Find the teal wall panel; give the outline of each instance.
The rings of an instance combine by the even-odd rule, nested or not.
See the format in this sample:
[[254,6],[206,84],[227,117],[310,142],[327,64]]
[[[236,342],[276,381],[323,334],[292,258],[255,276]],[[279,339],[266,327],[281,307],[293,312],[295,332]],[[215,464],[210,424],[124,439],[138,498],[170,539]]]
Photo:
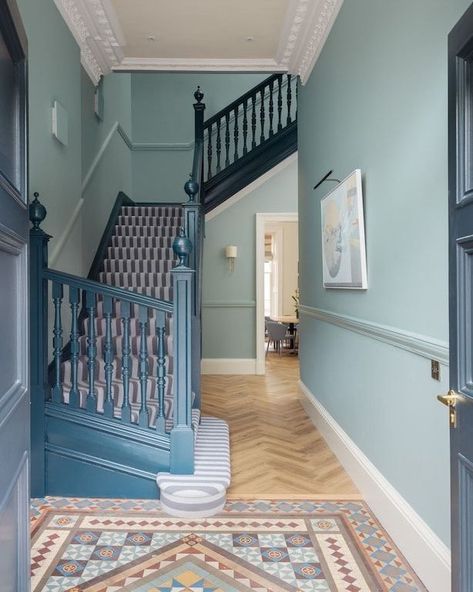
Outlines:
[[[301,273],[301,299],[303,304],[447,341],[448,333],[447,221],[447,33],[470,3],[466,0],[400,0],[394,3],[383,0],[346,0],[307,85],[299,93],[299,190]],[[447,434],[447,414],[435,404],[434,395],[446,389],[448,368],[442,367],[443,384],[431,380],[429,361],[339,328],[304,317],[301,378],[356,443],[442,539],[448,543],[449,531]],[[369,289],[365,292],[323,290],[319,200],[331,185],[325,184],[314,193],[312,186],[330,169],[341,179],[357,167],[362,169],[364,185]]]
[[[255,317],[256,311],[250,305],[256,301],[256,266],[255,259],[256,237],[256,213],[279,212],[290,213],[297,212],[297,161],[295,160],[288,166],[277,173],[245,197],[206,223],[206,237],[204,246],[203,295],[204,310],[203,315],[203,358],[238,358],[247,359],[256,357]],[[228,270],[223,248],[227,245],[237,245],[238,255],[233,273]],[[232,302],[243,303],[243,306],[231,306]]]
[[132,159],[130,147],[117,129],[112,133],[117,124],[121,127],[127,136],[131,137],[131,76],[127,74],[109,74],[103,80],[104,114],[103,121],[97,118],[94,111],[94,85],[86,73],[82,70],[82,136],[83,188],[82,195],[84,202],[81,214],[83,243],[82,255],[84,269],[88,271],[96,251],[117,195],[121,190],[132,198]]
[[[81,196],[81,72],[79,48],[52,0],[33,1],[29,0],[19,0],[18,3],[28,38],[29,48],[29,126],[30,130],[29,143],[30,158],[29,163],[30,193],[37,190],[41,195],[41,200],[49,210],[44,226],[45,230],[54,237],[49,248],[53,250]],[[76,231],[73,238],[62,250],[55,267],[75,273],[82,273],[82,260],[76,253],[81,251],[81,233]],[[58,100],[67,111],[69,134],[68,146],[63,146],[51,134],[51,111],[54,100]]]
[[[175,73],[134,73],[132,77],[132,112],[133,140],[137,148],[143,144],[188,144],[194,140],[194,92],[199,84],[205,95],[206,111],[204,117],[208,118],[264,79],[267,74]],[[135,199],[141,201],[152,201],[157,199],[165,201],[180,201],[184,198],[183,186],[192,164],[192,150],[171,150],[133,151],[133,194]]]

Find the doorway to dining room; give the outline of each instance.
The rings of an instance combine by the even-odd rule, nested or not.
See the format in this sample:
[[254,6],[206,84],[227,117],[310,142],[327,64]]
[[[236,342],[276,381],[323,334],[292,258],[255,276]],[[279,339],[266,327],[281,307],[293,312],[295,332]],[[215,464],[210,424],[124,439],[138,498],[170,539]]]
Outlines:
[[297,327],[298,323],[298,304],[299,300],[298,279],[299,242],[298,237],[298,213],[262,213],[256,215],[256,312],[257,374],[264,374],[268,356],[297,355],[298,345]]

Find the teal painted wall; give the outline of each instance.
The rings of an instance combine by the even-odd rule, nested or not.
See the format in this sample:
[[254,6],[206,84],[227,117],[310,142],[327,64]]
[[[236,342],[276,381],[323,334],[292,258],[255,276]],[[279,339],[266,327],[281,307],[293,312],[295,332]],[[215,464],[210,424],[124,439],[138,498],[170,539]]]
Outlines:
[[[398,0],[346,0],[307,85],[301,88],[299,107],[299,191],[301,274],[301,300],[303,304],[409,331],[447,342],[448,336],[447,209],[447,34],[470,3],[466,0]],[[430,379],[430,361],[306,316],[302,317],[301,379],[383,474],[446,543],[449,539],[449,497],[448,432],[446,412],[435,401],[435,395],[447,389],[449,369],[442,367],[442,384]],[[357,167],[362,169],[364,179],[369,289],[365,292],[323,290],[322,286],[320,200],[328,185],[313,193],[312,187],[330,168],[341,179]]]
[[[295,161],[242,199],[206,223],[206,237],[204,246],[203,297],[203,357],[212,359],[219,358],[229,358],[252,359],[256,358],[256,261],[256,213],[282,212],[287,213],[297,212],[297,161]],[[233,274],[228,270],[224,252],[225,246],[230,244],[238,246],[238,256]]]
[[[81,72],[79,48],[55,6],[53,0],[32,1],[28,0],[17,0],[29,42],[29,108],[30,193],[40,191],[42,201],[48,209],[48,215],[44,225],[45,230],[53,236],[49,248],[53,250],[81,196]],[[55,267],[75,273],[82,273],[82,259],[76,255],[82,251],[80,228],[76,229],[55,263]],[[60,144],[51,134],[51,110],[54,100],[59,100],[68,113],[69,143],[67,147]]]
[[[205,118],[209,117],[268,76],[264,74],[172,73],[138,73],[132,75],[132,110],[133,140],[136,145],[151,144],[168,144],[191,143],[194,138],[194,92],[199,84],[205,94],[206,111]],[[191,171],[193,154],[192,147],[186,149],[150,150],[137,150],[133,152],[133,195],[137,201],[181,201],[185,196],[183,189],[187,174]]]
[[131,76],[127,74],[110,74],[105,77],[103,83],[104,109],[103,122],[96,117],[94,109],[94,85],[86,73],[82,70],[82,144],[83,180],[82,196],[84,200],[81,216],[82,220],[83,253],[84,269],[88,272],[117,195],[121,190],[132,198],[132,160],[130,148],[118,130],[112,132],[117,123],[122,127],[127,136],[131,137]]

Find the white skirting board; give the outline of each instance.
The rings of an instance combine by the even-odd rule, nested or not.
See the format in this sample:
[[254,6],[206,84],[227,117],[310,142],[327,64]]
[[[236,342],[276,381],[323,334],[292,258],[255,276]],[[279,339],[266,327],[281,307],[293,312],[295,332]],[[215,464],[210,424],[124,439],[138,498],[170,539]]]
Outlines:
[[237,358],[231,359],[222,359],[219,358],[215,359],[203,359],[201,368],[202,374],[236,375],[252,375],[256,374],[256,359],[241,359]]
[[302,394],[301,401],[307,413],[338,459],[359,489],[365,500],[391,536],[399,548],[430,592],[449,592],[451,588],[451,574],[450,551],[447,547],[392,485],[386,479],[358,447],[305,385],[301,381],[299,385]]

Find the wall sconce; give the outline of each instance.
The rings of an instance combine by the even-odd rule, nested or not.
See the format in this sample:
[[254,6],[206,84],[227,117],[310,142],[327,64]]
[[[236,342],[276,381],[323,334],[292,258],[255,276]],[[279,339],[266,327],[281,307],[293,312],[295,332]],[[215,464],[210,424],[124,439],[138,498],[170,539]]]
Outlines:
[[225,248],[225,256],[227,260],[228,268],[230,272],[233,272],[235,268],[235,261],[237,257],[238,251],[237,246],[229,245],[228,244]]

